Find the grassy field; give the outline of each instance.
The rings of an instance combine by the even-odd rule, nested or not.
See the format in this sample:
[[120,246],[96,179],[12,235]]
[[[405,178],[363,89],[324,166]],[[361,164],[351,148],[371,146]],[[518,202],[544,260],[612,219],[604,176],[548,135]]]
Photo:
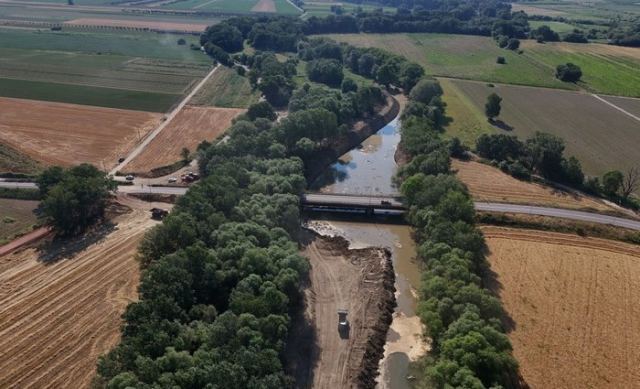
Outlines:
[[238,75],[235,70],[225,67],[220,67],[197,94],[193,98],[190,103],[192,105],[221,107],[226,108],[246,108],[259,100],[259,92],[252,89],[248,78]]
[[0,246],[6,243],[16,236],[28,231],[36,224],[37,218],[33,211],[37,208],[39,202],[35,201],[5,199],[0,199]]
[[148,33],[103,34],[91,32],[55,33],[24,30],[3,30],[8,34],[0,33],[0,96],[52,101],[158,112],[163,112],[169,109],[193,83],[208,71],[210,60],[198,51],[190,50],[187,45],[177,45],[177,36]]
[[[512,51],[500,49],[490,37],[438,34],[345,34],[329,36],[334,39],[365,47],[377,47],[392,51],[424,66],[426,71],[429,75],[525,85],[531,85],[567,89],[577,89],[571,84],[563,83],[555,79],[553,73],[547,66],[531,61],[531,59]],[[495,59],[499,56],[505,57],[507,63],[503,65],[497,64]]]
[[[579,158],[586,173],[593,175],[599,175],[610,169],[627,169],[640,163],[637,147],[640,143],[639,122],[588,94],[542,88],[537,88],[503,85],[497,85],[491,89],[484,83],[459,80],[452,80],[461,101],[465,103],[472,102],[467,110],[473,112],[482,111],[488,95],[494,91],[503,98],[502,111],[499,118],[513,129],[508,132],[496,129],[489,130],[513,134],[523,138],[528,138],[538,131],[548,132],[562,137],[565,141],[568,155],[574,155]],[[476,132],[472,130],[466,136],[470,141],[475,136]]]
[[525,41],[522,46],[525,52],[523,56],[530,58],[532,62],[543,64],[552,72],[558,64],[570,62],[579,65],[584,75],[579,85],[593,92],[606,94],[636,97],[640,96],[640,50],[633,48],[614,46],[602,44],[585,44],[553,43],[539,44],[533,41]]
[[[162,8],[172,9],[205,11],[237,13],[247,13],[256,12],[254,8],[259,0],[185,0],[167,4],[162,6]],[[285,0],[273,0],[275,10],[271,11],[281,14],[300,14],[299,10]]]
[[571,24],[566,23],[562,22],[548,21],[529,21],[529,26],[530,24],[531,29],[535,29],[543,25],[547,25],[549,27],[554,31],[560,34],[567,33],[572,31],[578,27]]
[[[439,34],[347,34],[329,36],[334,39],[365,47],[377,47],[395,52],[423,65],[429,75],[482,81],[535,86],[574,90],[583,87],[590,91],[598,93],[627,96],[640,96],[640,51],[636,49],[599,44],[585,44],[555,43],[539,44],[533,41],[523,41],[522,46],[525,52],[521,54],[499,48],[491,38],[487,37]],[[572,61],[583,69],[583,81],[578,85],[561,82],[555,78],[555,66]],[[495,63],[498,56],[505,56],[506,64],[502,65]]]

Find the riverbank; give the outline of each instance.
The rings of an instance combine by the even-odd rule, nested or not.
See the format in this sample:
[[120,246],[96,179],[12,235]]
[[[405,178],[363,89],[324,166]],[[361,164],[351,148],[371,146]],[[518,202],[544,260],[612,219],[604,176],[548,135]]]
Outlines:
[[355,148],[368,138],[384,127],[391,121],[399,115],[401,108],[401,102],[404,97],[397,99],[393,96],[385,92],[386,104],[379,107],[373,115],[366,119],[356,122],[352,129],[350,129],[346,135],[333,142],[323,149],[317,152],[313,161],[307,161],[305,168],[305,175],[308,182],[312,182],[316,179],[333,163],[342,155]]
[[[383,354],[387,331],[392,320],[392,314],[395,304],[394,274],[389,250],[375,247],[356,249],[349,248],[349,243],[345,238],[334,236],[324,236],[309,230],[305,234],[302,254],[309,259],[311,267],[308,284],[304,291],[306,300],[305,321],[298,324],[291,334],[306,334],[300,338],[292,335],[289,349],[306,350],[291,356],[290,365],[298,387],[336,387],[347,388],[356,387],[373,388],[378,374],[378,362]],[[349,331],[338,331],[338,316],[336,312],[340,309],[348,310]]]

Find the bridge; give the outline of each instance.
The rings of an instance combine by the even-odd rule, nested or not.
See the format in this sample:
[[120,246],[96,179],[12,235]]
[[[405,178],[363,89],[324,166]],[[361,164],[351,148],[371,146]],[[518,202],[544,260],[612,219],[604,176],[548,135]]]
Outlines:
[[390,215],[398,215],[403,213],[406,209],[399,196],[376,196],[336,194],[308,193],[301,196],[301,206],[304,211],[319,212],[346,213],[352,213],[370,215],[379,214]]

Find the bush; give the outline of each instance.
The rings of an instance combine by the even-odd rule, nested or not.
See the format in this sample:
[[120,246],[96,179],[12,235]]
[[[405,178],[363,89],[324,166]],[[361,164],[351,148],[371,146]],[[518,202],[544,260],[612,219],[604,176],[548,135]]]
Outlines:
[[577,43],[588,43],[588,40],[581,31],[574,31],[564,36],[563,40],[566,42]]
[[329,59],[319,59],[311,61],[307,64],[307,73],[310,80],[316,82],[322,83],[332,87],[336,87],[341,85],[344,76],[342,66],[337,60]]
[[186,45],[186,40],[182,38],[181,38],[177,40],[177,44],[180,45]]
[[518,39],[512,38],[508,40],[506,45],[506,49],[516,51],[514,50],[518,50],[520,46],[520,42]]
[[429,104],[433,98],[437,97],[442,95],[443,91],[438,81],[429,79],[423,79],[416,84],[411,90],[409,95],[411,100],[425,104]]
[[535,29],[530,32],[530,37],[537,40],[539,43],[546,42],[556,42],[560,40],[559,35],[555,32],[547,25],[543,25]]
[[582,75],[582,72],[579,66],[575,65],[571,63],[567,63],[566,65],[558,65],[556,69],[556,78],[557,78],[565,82],[570,82],[574,83],[579,81]]
[[260,101],[262,102],[255,103],[250,106],[247,111],[247,115],[251,121],[255,121],[258,118],[265,118],[271,121],[275,120],[278,117],[272,106],[266,101]]
[[348,79],[344,79],[341,85],[341,89],[342,93],[355,92],[358,90],[358,86],[354,80],[353,79],[347,78]]
[[498,56],[496,62],[496,63],[501,64],[506,64],[506,60],[505,57],[501,56]]

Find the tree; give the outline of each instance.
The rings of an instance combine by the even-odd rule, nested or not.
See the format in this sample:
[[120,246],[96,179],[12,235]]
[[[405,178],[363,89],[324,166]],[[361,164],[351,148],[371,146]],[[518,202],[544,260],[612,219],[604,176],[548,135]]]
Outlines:
[[502,98],[495,93],[491,93],[487,98],[487,101],[485,105],[485,113],[489,121],[493,121],[495,117],[499,116],[501,109],[501,104]]
[[559,35],[555,32],[547,25],[542,25],[536,29],[532,30],[530,34],[531,37],[539,42],[546,42],[544,41],[552,42],[560,40]]
[[272,106],[266,101],[260,101],[262,102],[255,103],[250,106],[247,111],[247,115],[252,121],[258,118],[265,118],[272,121],[276,119],[277,115]]
[[425,104],[429,104],[434,97],[441,96],[443,92],[442,88],[437,80],[423,79],[418,82],[411,90],[410,94],[410,98],[415,101],[420,102]]
[[50,186],[51,171],[46,172],[38,178],[38,183],[46,183],[39,189],[46,192],[41,205],[46,219],[60,235],[72,235],[83,231],[94,222],[103,216],[110,190],[115,189],[115,183],[106,177],[104,173],[93,166],[88,164],[82,164],[67,170],[63,170],[58,182]]
[[501,64],[506,64],[506,60],[505,57],[501,56],[498,56],[496,62],[496,63]]
[[183,38],[181,38],[177,40],[177,44],[180,45],[186,45],[186,40]]
[[567,63],[566,65],[558,65],[556,71],[556,77],[562,81],[567,82],[572,82],[574,83],[579,81],[582,75],[582,72],[580,67],[576,65],[571,63]]
[[181,151],[181,156],[183,160],[183,161],[188,162],[190,159],[191,152],[190,151],[187,147],[183,147]]
[[637,167],[633,167],[628,170],[624,176],[624,179],[621,186],[621,194],[624,199],[626,199],[634,192],[640,187],[640,171]]
[[565,147],[564,141],[561,138],[548,133],[536,132],[534,136],[526,141],[527,156],[530,160],[529,162],[532,168],[536,170],[546,178],[560,180],[562,179],[563,165],[563,154]]
[[602,190],[606,195],[611,196],[616,196],[619,192],[619,191],[622,186],[624,179],[623,173],[617,170],[613,170],[615,171],[610,171],[605,173],[602,177]]
[[399,69],[397,64],[395,61],[389,60],[382,65],[377,68],[375,76],[376,81],[380,84],[388,87],[391,84],[398,84],[398,77]]
[[424,69],[419,65],[415,63],[411,62],[404,62],[401,66],[400,76],[399,79],[400,85],[403,89],[405,94],[408,94],[411,90],[418,82],[424,75]]
[[520,46],[520,42],[518,39],[514,38],[510,38],[507,42],[506,47],[506,49],[511,50],[517,50]]
[[358,90],[358,86],[354,80],[350,78],[345,78],[347,79],[344,79],[341,85],[341,89],[342,93],[355,92]]
[[307,73],[311,81],[322,83],[334,87],[340,86],[344,76],[342,66],[337,60],[329,59],[319,59],[311,61],[307,64]]
[[237,52],[243,49],[243,37],[241,31],[236,27],[224,22],[207,27],[207,28],[201,36],[200,41],[202,46],[206,46],[206,42],[219,47],[229,53]]

